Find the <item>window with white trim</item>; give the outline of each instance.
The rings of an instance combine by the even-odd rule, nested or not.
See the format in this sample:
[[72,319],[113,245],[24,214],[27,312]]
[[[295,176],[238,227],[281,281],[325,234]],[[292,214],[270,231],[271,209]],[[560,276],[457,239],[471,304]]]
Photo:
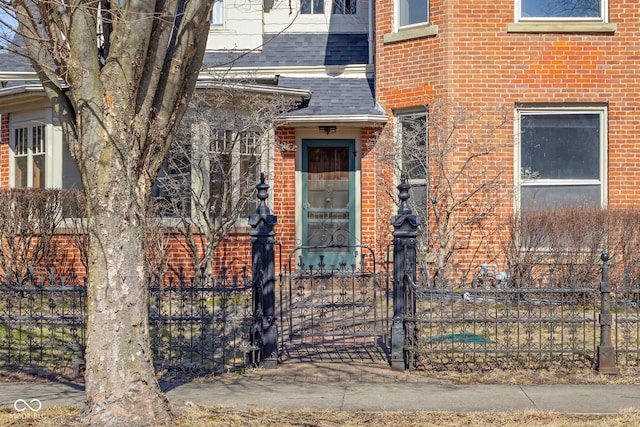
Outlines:
[[214,0],[212,11],[211,20],[210,26],[214,27],[224,27],[224,5],[223,0]]
[[13,187],[82,189],[81,178],[77,167],[70,154],[68,145],[63,138],[61,128],[42,119],[35,119],[33,114],[16,114],[11,116],[10,131],[10,185]]
[[325,0],[301,0],[300,5],[300,14],[324,14],[324,9],[325,11],[324,4]]
[[263,133],[255,131],[235,131],[217,129],[205,123],[200,123],[184,127],[189,130],[179,133],[159,173],[152,190],[152,197],[157,203],[156,209],[160,216],[172,218],[180,217],[197,219],[199,215],[209,215],[208,221],[222,220],[237,215],[240,220],[244,220],[256,210],[255,186],[258,181],[259,172],[265,168],[261,152]]
[[[260,141],[261,137],[258,132],[248,131],[235,132],[227,130],[223,131],[216,129],[211,129],[210,148],[210,199],[212,203],[211,209],[217,212],[218,216],[224,217],[228,216],[231,210],[242,208],[240,217],[244,218],[254,213],[256,208],[256,198],[253,190],[257,182],[260,167]],[[231,197],[218,197],[222,194],[227,194]]]
[[398,113],[396,115],[399,144],[402,154],[402,163],[400,166],[401,173],[405,175],[408,181],[411,186],[409,203],[416,212],[414,212],[426,218],[427,213],[428,181],[428,143],[427,110]]
[[410,26],[429,23],[429,0],[396,0],[395,4],[396,6],[396,23],[397,28],[402,28]]
[[44,188],[46,185],[46,150],[45,125],[39,125],[28,124],[13,128],[13,134],[14,176],[14,187],[27,187]]
[[607,0],[515,0],[517,21],[582,21],[603,22],[607,22]]
[[586,107],[584,108],[518,108],[516,114],[517,118],[516,123],[518,140],[517,170],[519,170],[519,206],[521,211],[557,209],[567,205],[586,204],[600,207],[605,205],[606,177],[606,107]]

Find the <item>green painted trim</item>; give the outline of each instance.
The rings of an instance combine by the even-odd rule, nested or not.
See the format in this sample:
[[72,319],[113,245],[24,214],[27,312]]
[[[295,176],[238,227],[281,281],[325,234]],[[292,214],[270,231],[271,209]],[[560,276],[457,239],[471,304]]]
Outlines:
[[[301,192],[302,211],[300,216],[302,229],[302,244],[304,245],[308,237],[308,222],[305,206],[307,202],[308,178],[307,180],[308,168],[308,154],[309,148],[318,147],[348,147],[349,153],[353,153],[355,149],[355,139],[302,139]],[[348,244],[355,245],[355,233],[356,197],[355,180],[356,168],[355,156],[349,155],[349,177],[348,181],[349,189],[349,240]],[[329,251],[325,254],[325,265],[337,264],[338,257],[343,256],[348,265],[355,262],[353,255],[347,252],[341,252]],[[308,251],[303,249],[302,255],[305,259],[305,263],[309,263],[306,259]],[[319,254],[315,251],[312,257],[316,257]]]

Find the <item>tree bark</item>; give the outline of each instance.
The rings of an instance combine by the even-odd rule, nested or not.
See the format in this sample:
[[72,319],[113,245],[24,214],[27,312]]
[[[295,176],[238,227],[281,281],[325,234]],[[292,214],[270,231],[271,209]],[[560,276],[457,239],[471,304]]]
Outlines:
[[81,417],[87,424],[103,426],[149,425],[168,424],[172,418],[168,403],[160,391],[155,375],[149,339],[144,224],[152,186],[194,89],[203,59],[213,0],[102,0],[98,1],[34,0],[0,1],[0,9],[15,17],[21,46],[14,46],[14,52],[29,58],[57,115],[71,153],[79,168],[86,197],[89,237],[87,296],[88,316],[85,384],[88,404]]
[[154,374],[153,359],[149,342],[148,313],[148,291],[144,267],[143,226],[137,217],[125,206],[134,206],[135,201],[121,199],[126,196],[122,193],[117,204],[110,207],[96,201],[92,202],[96,211],[90,218],[90,259],[87,295],[88,309],[86,365],[85,379],[86,383],[87,406],[82,416],[84,421],[91,425],[112,426],[135,425],[152,425],[170,423],[171,411],[167,400],[161,392]]

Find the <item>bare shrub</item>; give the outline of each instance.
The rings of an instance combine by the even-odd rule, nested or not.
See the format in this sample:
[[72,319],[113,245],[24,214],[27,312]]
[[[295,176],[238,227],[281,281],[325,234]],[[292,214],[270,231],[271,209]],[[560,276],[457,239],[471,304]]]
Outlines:
[[[75,190],[65,192],[62,210],[67,230],[72,244],[78,251],[80,255],[80,261],[87,272],[88,264],[89,235],[86,224],[86,204],[84,192]],[[145,219],[146,236],[144,241],[146,258],[146,269],[149,274],[160,272],[165,273],[167,266],[167,249],[169,238],[166,228],[162,223],[162,219],[158,214],[161,208],[156,200],[150,207]]]
[[70,231],[70,237],[73,245],[78,251],[80,255],[80,260],[86,272],[88,267],[88,252],[89,244],[88,231],[86,225],[86,204],[84,192],[75,190],[66,192],[63,205],[63,214],[67,227]]
[[211,76],[214,85],[209,92],[195,94],[158,176],[153,196],[157,201],[157,213],[174,219],[175,231],[182,236],[183,247],[190,256],[193,268],[197,271],[204,268],[211,272],[215,249],[241,224],[240,220],[255,212],[256,194],[255,186],[258,182],[259,174],[267,165],[271,133],[281,114],[292,109],[297,101],[291,98],[279,95],[266,95],[245,90],[251,81],[235,84],[225,81],[225,76]]
[[[488,223],[509,194],[508,177],[503,168],[498,166],[500,153],[512,147],[512,142],[505,142],[498,134],[505,131],[509,123],[509,109],[505,106],[494,106],[486,108],[439,99],[428,105],[428,114],[424,120],[403,121],[398,117],[394,127],[388,127],[384,136],[395,143],[378,148],[377,155],[381,163],[389,165],[398,175],[405,174],[412,185],[411,205],[413,212],[421,218],[421,226],[419,230],[419,261],[423,270],[431,272],[434,277],[443,273],[447,276],[456,275],[452,268],[462,262],[470,266],[473,261],[457,255],[464,251],[471,253],[472,242],[479,242],[477,250],[486,249]],[[395,199],[397,192],[386,182],[386,193]],[[425,185],[417,189],[415,183],[417,176],[424,177]]]
[[638,266],[640,243],[640,213],[633,210],[609,209],[602,209],[589,205],[576,205],[552,209],[524,211],[510,219],[506,227],[506,238],[502,242],[502,252],[508,264],[511,279],[534,280],[540,277],[548,277],[550,270],[559,283],[575,282],[592,283],[600,280],[601,263],[600,255],[606,251],[612,258],[612,272],[618,280],[626,271],[629,277],[638,278],[640,271]]
[[61,220],[61,210],[64,190],[56,190],[33,188],[19,189],[0,189],[0,215],[3,219],[0,223],[0,278],[11,281],[11,277],[26,275],[29,268],[38,266],[46,268],[50,266],[55,256],[56,248],[52,240],[56,229]]

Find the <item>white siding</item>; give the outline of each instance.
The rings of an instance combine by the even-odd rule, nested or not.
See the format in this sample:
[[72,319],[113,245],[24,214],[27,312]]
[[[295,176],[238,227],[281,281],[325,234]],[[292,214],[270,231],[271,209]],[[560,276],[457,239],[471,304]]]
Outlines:
[[276,33],[284,31],[291,33],[364,33],[368,32],[369,6],[369,0],[358,0],[356,14],[352,15],[331,14],[331,0],[326,0],[325,14],[299,14],[300,0],[291,0],[292,11],[290,10],[288,0],[275,0],[273,8],[263,13],[263,0],[224,0],[224,13],[225,19],[224,26],[211,28],[207,43],[207,50],[239,50],[260,49],[263,33]]

